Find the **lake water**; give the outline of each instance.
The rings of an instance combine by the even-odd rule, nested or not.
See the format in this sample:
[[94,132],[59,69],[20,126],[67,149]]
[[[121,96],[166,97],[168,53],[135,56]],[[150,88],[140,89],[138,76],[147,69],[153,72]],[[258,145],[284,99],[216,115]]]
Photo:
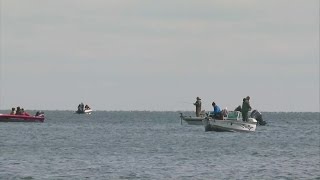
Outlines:
[[[45,111],[46,119],[44,123],[0,123],[0,179],[320,179],[320,126],[319,113],[284,113],[262,112],[263,118],[269,123],[265,126],[258,126],[256,132],[249,133],[205,132],[203,126],[194,126],[184,123],[180,124],[179,112],[117,111],[112,112],[104,111],[97,111],[90,115],[79,115],[69,111]],[[189,114],[193,112],[183,112]]]

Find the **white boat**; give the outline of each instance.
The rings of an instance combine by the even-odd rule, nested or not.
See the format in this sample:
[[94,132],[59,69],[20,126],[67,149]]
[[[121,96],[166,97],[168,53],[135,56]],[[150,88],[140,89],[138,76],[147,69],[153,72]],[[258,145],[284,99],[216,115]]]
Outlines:
[[74,112],[77,114],[91,114],[93,110],[86,104],[85,106],[82,102],[78,105],[78,110]]
[[242,115],[240,111],[229,111],[223,118],[222,120],[215,119],[209,116],[207,117],[203,120],[203,124],[205,128],[205,131],[216,131],[220,132],[221,131],[234,132],[238,131],[243,132],[254,132],[256,129],[257,124],[257,120],[256,119],[252,117],[248,118],[248,121],[243,121],[242,119]]
[[192,116],[185,116],[181,113],[180,112],[181,123],[182,125],[182,120],[183,120],[189,124],[190,125],[203,125],[203,122],[202,121],[206,118],[205,111],[201,111],[200,113],[200,117]]

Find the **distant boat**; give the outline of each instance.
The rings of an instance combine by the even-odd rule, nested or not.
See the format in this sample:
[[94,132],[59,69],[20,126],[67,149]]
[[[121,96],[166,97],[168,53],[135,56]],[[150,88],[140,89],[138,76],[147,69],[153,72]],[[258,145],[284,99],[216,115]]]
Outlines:
[[87,105],[85,105],[82,103],[81,102],[78,106],[78,110],[74,112],[77,114],[91,114],[93,110]]
[[20,115],[1,114],[0,115],[0,122],[44,122],[45,116],[44,118],[44,113],[41,113],[37,112],[36,116]]
[[182,124],[182,120],[183,120],[189,124],[190,125],[202,125],[203,123],[202,121],[204,120],[206,116],[205,115],[205,111],[201,111],[200,115],[199,117],[193,116],[184,116],[183,113],[180,113],[181,122]]

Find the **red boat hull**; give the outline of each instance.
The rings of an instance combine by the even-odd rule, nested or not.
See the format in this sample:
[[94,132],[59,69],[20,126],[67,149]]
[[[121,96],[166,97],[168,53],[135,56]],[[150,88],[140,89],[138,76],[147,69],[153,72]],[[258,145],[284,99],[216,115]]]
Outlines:
[[44,122],[45,117],[43,116],[34,116],[18,115],[1,114],[0,115],[0,122]]

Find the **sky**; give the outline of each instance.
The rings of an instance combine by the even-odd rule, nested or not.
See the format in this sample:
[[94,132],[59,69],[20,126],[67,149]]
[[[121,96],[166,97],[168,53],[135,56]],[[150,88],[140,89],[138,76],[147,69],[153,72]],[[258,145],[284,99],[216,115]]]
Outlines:
[[1,13],[0,24],[0,110],[20,106],[28,110],[75,110],[80,102],[88,104],[95,110],[118,111],[195,111],[194,104],[198,95],[202,100],[202,108],[211,112],[213,101],[222,108],[232,110],[242,103],[242,99],[247,96],[251,97],[250,101],[252,108],[267,112],[319,112],[319,0],[267,0],[263,1],[253,0],[167,0],[161,1],[139,0],[70,0],[66,1],[48,0],[0,0]]

